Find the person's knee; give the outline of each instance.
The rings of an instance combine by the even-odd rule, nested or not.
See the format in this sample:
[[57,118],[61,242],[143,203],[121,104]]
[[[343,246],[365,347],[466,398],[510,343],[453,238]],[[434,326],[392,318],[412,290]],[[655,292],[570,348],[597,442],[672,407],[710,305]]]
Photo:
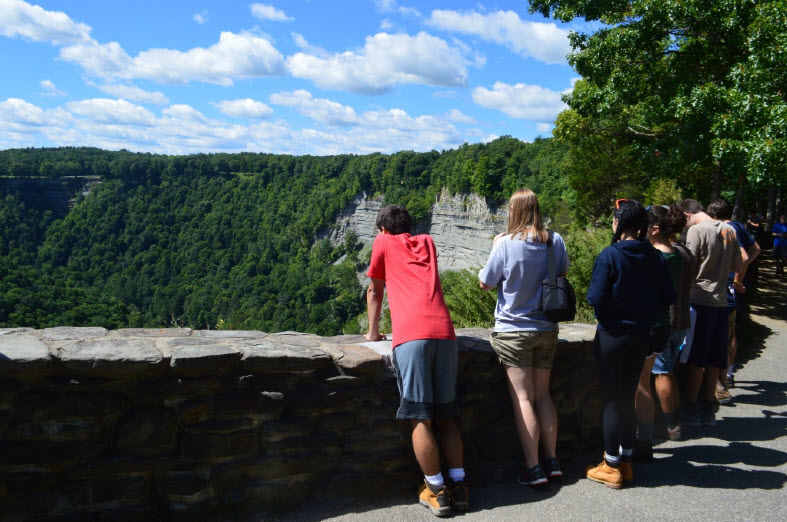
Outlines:
[[420,427],[424,427],[421,429],[426,429],[430,431],[432,430],[432,421],[429,419],[411,419],[411,426],[414,431]]

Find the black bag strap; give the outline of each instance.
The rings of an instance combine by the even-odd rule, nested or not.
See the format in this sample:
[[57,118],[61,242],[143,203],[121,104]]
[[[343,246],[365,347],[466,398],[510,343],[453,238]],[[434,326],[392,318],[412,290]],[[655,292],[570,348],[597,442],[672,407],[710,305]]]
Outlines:
[[556,285],[556,271],[554,255],[553,240],[553,231],[548,231],[547,249],[547,253],[548,273],[551,286],[552,285]]

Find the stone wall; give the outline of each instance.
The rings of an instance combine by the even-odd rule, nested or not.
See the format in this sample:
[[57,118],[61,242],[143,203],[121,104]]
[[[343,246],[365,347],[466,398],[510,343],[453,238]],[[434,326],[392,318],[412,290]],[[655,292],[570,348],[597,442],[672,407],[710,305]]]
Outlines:
[[[493,236],[505,230],[508,217],[506,207],[499,209],[490,209],[484,199],[474,194],[461,194],[451,195],[444,189],[433,205],[429,219],[415,227],[415,233],[428,233],[433,237],[439,254],[439,265],[441,270],[457,270],[469,268],[479,268],[484,265],[490,252]],[[333,244],[342,243],[348,230],[354,230],[362,243],[372,243],[377,232],[375,225],[376,216],[382,205],[382,198],[371,199],[365,194],[360,194],[349,207],[341,212],[332,228],[321,235],[317,239],[329,238]]]
[[[399,397],[390,367],[390,342],[366,343],[361,336],[320,337],[289,332],[158,330],[83,328],[62,327],[40,330],[20,329],[0,330],[0,520],[132,520],[213,518],[220,512],[279,510],[314,496],[350,496],[416,487],[421,478],[410,446],[408,424],[394,419]],[[521,458],[502,372],[488,345],[488,330],[458,330],[460,349],[458,392],[468,471],[476,481],[510,480]],[[563,326],[551,385],[560,419],[559,456],[564,458],[598,444],[600,436],[600,403],[592,356],[592,327],[585,325]]]

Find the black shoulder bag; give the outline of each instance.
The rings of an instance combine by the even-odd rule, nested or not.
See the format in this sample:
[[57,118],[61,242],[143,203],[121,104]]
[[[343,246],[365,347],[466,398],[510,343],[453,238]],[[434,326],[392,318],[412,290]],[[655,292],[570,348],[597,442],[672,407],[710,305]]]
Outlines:
[[556,277],[555,259],[553,245],[553,232],[549,230],[547,245],[548,278],[542,281],[542,310],[549,320],[555,323],[565,321],[570,321],[574,320],[576,313],[576,298],[575,291],[566,277]]

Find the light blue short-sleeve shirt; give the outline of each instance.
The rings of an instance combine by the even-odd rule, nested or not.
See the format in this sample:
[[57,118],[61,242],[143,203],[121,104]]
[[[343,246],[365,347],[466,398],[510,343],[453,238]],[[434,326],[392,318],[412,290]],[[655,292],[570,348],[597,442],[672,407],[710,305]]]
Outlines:
[[[526,331],[544,331],[557,329],[557,324],[549,321],[540,309],[542,294],[541,284],[548,277],[547,256],[547,244],[531,241],[531,236],[526,240],[508,235],[500,238],[494,246],[485,267],[478,274],[480,281],[489,286],[497,287],[498,298],[495,313],[495,332]],[[563,239],[559,234],[553,232],[553,249],[557,276],[567,273],[569,266],[569,260]]]

